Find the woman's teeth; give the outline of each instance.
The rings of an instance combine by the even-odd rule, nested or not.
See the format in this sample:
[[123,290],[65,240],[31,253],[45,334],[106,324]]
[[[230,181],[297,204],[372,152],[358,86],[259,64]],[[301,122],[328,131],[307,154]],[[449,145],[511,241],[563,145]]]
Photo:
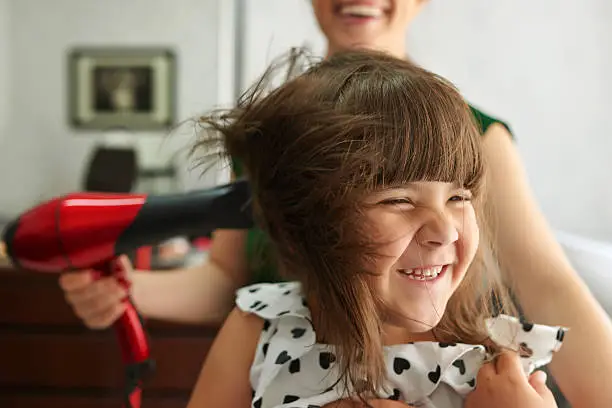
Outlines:
[[435,267],[425,268],[403,269],[398,269],[399,272],[405,275],[410,279],[425,281],[434,279],[442,272],[443,266],[437,266]]
[[376,18],[382,16],[383,12],[380,8],[366,5],[346,5],[348,6],[343,6],[341,10],[341,14],[346,16],[367,17],[371,17]]

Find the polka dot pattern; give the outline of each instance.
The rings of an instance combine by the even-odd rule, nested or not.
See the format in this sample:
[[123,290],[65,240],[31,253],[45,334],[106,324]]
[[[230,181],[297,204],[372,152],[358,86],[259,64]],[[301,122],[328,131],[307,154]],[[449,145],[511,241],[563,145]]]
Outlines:
[[[287,282],[280,284],[257,284],[240,289],[237,293],[236,303],[241,310],[255,314],[265,321],[249,377],[254,391],[252,408],[315,408],[346,397],[344,384],[338,382],[335,351],[332,346],[317,343],[315,332],[311,323],[311,316],[298,282]],[[477,373],[484,361],[491,357],[483,345],[456,343],[416,342],[408,344],[388,346],[383,349],[388,376],[384,389],[379,391],[382,397],[431,408],[458,408],[462,406],[463,399],[476,385]],[[566,329],[523,322],[507,315],[500,315],[486,321],[491,340],[502,346],[516,350],[520,353],[524,371],[528,374],[551,361],[553,355],[561,346]]]

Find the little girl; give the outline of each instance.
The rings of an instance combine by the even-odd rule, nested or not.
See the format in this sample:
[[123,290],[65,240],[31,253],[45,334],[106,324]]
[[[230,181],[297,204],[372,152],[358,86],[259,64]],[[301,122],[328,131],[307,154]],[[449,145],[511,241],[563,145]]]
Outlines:
[[[253,189],[253,206],[257,222],[269,236],[272,254],[288,283],[251,285],[238,291],[235,310],[229,316],[209,352],[189,407],[267,408],[272,407],[310,408],[330,406],[418,406],[448,408],[466,405],[527,408],[556,406],[550,394],[542,396],[529,387],[519,387],[535,369],[549,362],[562,343],[565,329],[518,322],[492,264],[485,231],[479,231],[485,174],[478,131],[467,104],[449,82],[407,62],[371,50],[335,54],[265,95],[263,89],[273,71],[269,71],[232,112],[201,118],[206,130],[199,146],[208,149],[224,145],[228,154],[243,165]],[[504,349],[521,355],[497,363],[496,369],[518,363],[519,376],[508,380],[509,387],[493,387],[495,368],[479,376],[479,370]],[[294,55],[291,66],[295,67],[300,57]],[[510,392],[512,399],[494,394]]]

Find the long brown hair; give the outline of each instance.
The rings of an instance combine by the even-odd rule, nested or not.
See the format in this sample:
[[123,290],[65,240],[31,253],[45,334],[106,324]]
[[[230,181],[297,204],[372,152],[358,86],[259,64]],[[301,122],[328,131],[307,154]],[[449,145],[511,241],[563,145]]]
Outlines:
[[[253,205],[257,223],[269,236],[278,267],[288,277],[301,280],[307,293],[320,298],[321,313],[314,317],[318,336],[336,347],[341,376],[348,384],[359,385],[360,394],[376,395],[385,376],[381,337],[382,316],[370,279],[380,243],[372,242],[363,218],[364,198],[373,191],[421,180],[455,182],[473,192],[476,207],[483,187],[485,165],[480,146],[480,135],[469,107],[459,93],[448,81],[409,62],[380,52],[363,50],[338,53],[324,61],[310,61],[296,50],[289,56],[289,72],[305,61],[305,71],[272,90],[267,87],[278,71],[278,63],[274,64],[252,88],[243,95],[235,109],[213,113],[200,119],[203,131],[196,147],[206,158],[206,151],[220,147],[234,159],[240,161],[253,188]],[[482,342],[485,337],[484,319],[491,316],[491,294],[500,302],[507,298],[494,275],[485,275],[485,257],[482,250],[450,302],[436,331],[447,340]],[[480,242],[486,247],[486,236]]]

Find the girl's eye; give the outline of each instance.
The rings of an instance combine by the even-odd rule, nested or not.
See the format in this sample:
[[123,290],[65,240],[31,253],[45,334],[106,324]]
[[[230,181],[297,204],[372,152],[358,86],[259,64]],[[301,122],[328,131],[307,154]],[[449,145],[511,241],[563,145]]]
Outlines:
[[467,194],[462,194],[458,195],[455,195],[450,198],[449,201],[456,202],[460,202],[471,201],[472,198],[471,195]]
[[409,205],[414,204],[409,199],[405,198],[394,198],[392,199],[388,199],[381,202],[381,204],[386,205]]

